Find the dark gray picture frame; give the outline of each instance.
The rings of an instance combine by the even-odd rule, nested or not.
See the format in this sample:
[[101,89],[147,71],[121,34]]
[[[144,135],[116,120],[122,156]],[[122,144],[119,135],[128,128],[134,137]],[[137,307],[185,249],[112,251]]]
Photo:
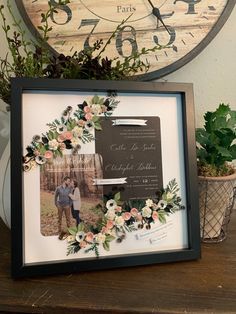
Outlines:
[[[101,269],[142,265],[157,263],[163,263],[197,259],[200,257],[200,244],[199,221],[197,171],[196,164],[195,131],[194,118],[193,84],[177,83],[168,83],[113,81],[95,81],[77,80],[45,79],[13,78],[11,82],[12,96],[11,119],[11,149],[12,153],[11,166],[11,217],[12,239],[12,275],[14,278],[61,273],[66,273],[77,272],[86,270]],[[148,94],[156,95],[160,94],[169,95],[177,94],[181,96],[182,116],[182,128],[184,148],[184,160],[186,199],[188,248],[175,250],[121,255],[77,260],[66,260],[28,264],[24,263],[24,222],[23,224],[24,204],[23,193],[24,189],[22,163],[23,148],[22,135],[22,94],[27,91],[68,92],[90,92],[94,94],[101,92],[134,93],[137,95]]]

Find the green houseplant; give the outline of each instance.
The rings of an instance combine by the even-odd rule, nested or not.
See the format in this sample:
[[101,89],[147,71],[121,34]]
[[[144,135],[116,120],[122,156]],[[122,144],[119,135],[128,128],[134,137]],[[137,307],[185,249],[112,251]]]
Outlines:
[[204,128],[199,128],[196,130],[197,150],[198,165],[199,185],[200,214],[201,222],[201,234],[202,240],[206,242],[210,241],[217,242],[222,241],[226,236],[227,227],[232,209],[234,204],[236,185],[236,172],[234,167],[232,161],[236,159],[236,111],[231,109],[229,105],[221,103],[214,112],[208,112],[204,115],[205,123]]

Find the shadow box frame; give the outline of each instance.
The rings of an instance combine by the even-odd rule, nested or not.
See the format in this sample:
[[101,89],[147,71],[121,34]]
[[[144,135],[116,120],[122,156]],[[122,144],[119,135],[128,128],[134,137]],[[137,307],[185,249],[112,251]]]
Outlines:
[[[81,271],[106,269],[160,263],[176,262],[196,259],[200,258],[199,210],[198,201],[198,187],[196,158],[193,86],[189,83],[171,83],[123,81],[104,81],[48,79],[14,78],[11,82],[11,153],[11,218],[12,244],[12,277],[14,278],[77,272]],[[37,98],[43,92],[46,96],[52,94],[62,96],[86,94],[93,96],[99,94],[110,95],[115,93],[115,99],[125,99],[127,109],[132,102],[134,108],[142,107],[144,117],[149,115],[148,105],[142,106],[142,99],[150,101],[150,108],[155,108],[159,106],[164,116],[167,109],[169,100],[176,102],[179,112],[164,123],[169,122],[169,131],[172,125],[171,118],[180,130],[178,135],[183,146],[179,160],[181,164],[180,176],[184,186],[185,207],[184,211],[185,223],[180,222],[180,234],[185,233],[185,244],[177,244],[177,248],[151,249],[145,246],[144,250],[120,253],[115,252],[107,256],[77,258],[75,253],[71,259],[59,258],[41,261],[40,252],[44,250],[40,245],[35,250],[39,257],[34,260],[27,257],[32,248],[37,247],[33,233],[27,239],[27,233],[29,228],[28,210],[26,205],[29,197],[27,190],[34,190],[34,184],[30,186],[23,170],[23,157],[25,150],[24,137],[34,136],[35,134],[28,135],[29,129],[25,125],[29,109],[33,112],[30,119],[35,119],[32,124],[37,124],[40,114],[36,114],[40,107],[33,104],[38,102],[30,100],[30,105],[24,95],[32,95]],[[62,114],[56,106],[52,105],[48,97],[48,111],[55,111],[57,115]],[[172,160],[178,159],[178,151],[175,158],[175,151],[169,151]],[[165,236],[172,237],[171,233],[166,232]],[[168,141],[161,143],[165,146]],[[169,165],[164,167],[168,169]],[[36,205],[38,200],[36,197]]]

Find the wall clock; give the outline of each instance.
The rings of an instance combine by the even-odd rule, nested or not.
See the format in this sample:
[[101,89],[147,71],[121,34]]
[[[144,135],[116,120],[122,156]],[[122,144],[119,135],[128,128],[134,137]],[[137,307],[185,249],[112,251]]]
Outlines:
[[[191,60],[204,49],[219,31],[229,16],[235,5],[236,0],[137,0],[133,1],[121,0],[72,0],[66,5],[60,5],[58,0],[50,0],[51,4],[56,7],[58,13],[51,16],[52,31],[48,42],[55,52],[69,54],[90,46],[98,39],[106,40],[111,34],[120,22],[130,16],[128,20],[123,26],[106,51],[106,55],[110,57],[118,57],[122,58],[144,47],[149,48],[155,46],[155,44],[168,45],[172,47],[144,56],[150,64],[149,72],[137,77],[142,80],[149,80],[162,77],[176,70]],[[34,33],[40,23],[40,14],[48,8],[48,0],[16,0],[17,5],[24,19]]]

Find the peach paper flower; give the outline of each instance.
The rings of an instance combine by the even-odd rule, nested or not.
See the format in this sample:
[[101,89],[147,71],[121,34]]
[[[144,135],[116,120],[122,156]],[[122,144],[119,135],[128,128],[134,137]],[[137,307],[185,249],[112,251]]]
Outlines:
[[130,212],[126,212],[122,214],[122,216],[126,222],[127,221],[131,218],[131,213]]
[[92,119],[93,115],[90,113],[86,113],[85,117],[87,121],[93,120]]
[[87,244],[85,241],[81,241],[79,245],[81,249],[82,248],[85,248]]
[[122,207],[121,206],[117,206],[115,209],[116,212],[121,212],[122,211]]
[[73,137],[73,133],[71,131],[67,131],[63,133],[62,132],[62,136],[63,136],[65,140],[71,140]]
[[61,134],[59,134],[57,138],[57,141],[61,143],[65,140],[64,136]]
[[133,217],[136,217],[138,214],[138,210],[136,208],[132,208],[130,212]]
[[158,220],[158,212],[157,211],[153,211],[152,216],[153,220]]
[[50,151],[46,151],[44,155],[45,158],[48,159],[52,158],[53,157],[53,153]]
[[112,229],[114,225],[113,221],[109,220],[108,219],[106,226],[107,229]]
[[83,110],[84,110],[85,113],[90,113],[91,112],[91,108],[89,106],[85,106]]
[[83,127],[84,126],[86,122],[84,120],[80,119],[77,123],[78,125]]
[[85,240],[88,242],[92,242],[94,237],[94,234],[92,232],[88,232],[86,235]]

